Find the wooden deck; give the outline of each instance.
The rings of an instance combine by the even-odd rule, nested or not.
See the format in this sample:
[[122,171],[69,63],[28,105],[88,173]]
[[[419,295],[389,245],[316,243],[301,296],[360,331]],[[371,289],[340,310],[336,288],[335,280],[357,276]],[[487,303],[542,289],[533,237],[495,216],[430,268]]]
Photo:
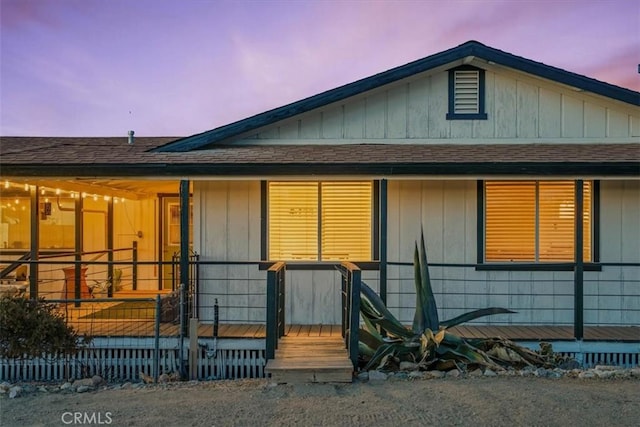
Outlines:
[[[569,326],[517,326],[460,326],[449,329],[454,333],[468,339],[479,338],[499,337],[517,341],[574,341],[573,334],[573,328]],[[79,333],[94,336],[154,336],[154,319],[126,319],[116,320],[88,319],[72,314],[68,316],[68,323],[74,327]],[[608,326],[604,327],[584,327],[584,341],[629,342],[640,342],[640,327],[631,326],[627,327]],[[231,324],[225,323],[219,325],[218,337],[227,338],[264,339],[266,335],[266,328],[264,324]],[[286,325],[285,336],[290,337],[341,337],[341,325]],[[165,322],[160,324],[160,336],[179,336],[179,324]],[[201,324],[198,329],[198,336],[203,337],[213,337],[213,326],[209,324]]]

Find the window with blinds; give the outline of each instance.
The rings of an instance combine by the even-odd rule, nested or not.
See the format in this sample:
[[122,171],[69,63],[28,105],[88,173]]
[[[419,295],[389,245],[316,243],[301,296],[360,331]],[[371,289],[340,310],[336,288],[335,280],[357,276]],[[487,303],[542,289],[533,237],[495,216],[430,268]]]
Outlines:
[[372,182],[269,182],[268,187],[268,255],[270,260],[313,261],[372,260]]
[[[485,206],[485,261],[538,261],[542,262],[569,261],[574,260],[574,211],[575,205],[573,181],[487,181],[484,186]],[[583,196],[584,260],[591,260],[592,220],[592,182],[584,182]]]

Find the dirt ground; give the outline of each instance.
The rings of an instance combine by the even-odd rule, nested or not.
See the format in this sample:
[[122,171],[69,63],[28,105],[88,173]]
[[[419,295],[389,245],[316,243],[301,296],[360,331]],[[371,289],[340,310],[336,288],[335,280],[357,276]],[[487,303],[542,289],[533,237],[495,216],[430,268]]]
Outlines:
[[34,392],[14,399],[0,398],[0,426],[14,426],[110,425],[117,426],[325,426],[418,426],[435,425],[520,426],[636,426],[640,416],[640,380],[554,379],[512,377],[508,378],[481,378],[476,378],[380,382],[344,384],[273,385],[264,380],[254,380],[182,383],[123,390],[108,389],[85,393],[54,393]]

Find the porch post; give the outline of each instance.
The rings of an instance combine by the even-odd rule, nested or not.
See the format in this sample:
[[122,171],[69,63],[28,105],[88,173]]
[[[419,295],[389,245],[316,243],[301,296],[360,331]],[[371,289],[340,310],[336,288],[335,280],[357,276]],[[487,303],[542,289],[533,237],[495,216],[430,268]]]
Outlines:
[[39,190],[38,186],[30,186],[31,218],[30,252],[29,277],[29,288],[30,298],[34,300],[38,298],[38,272],[39,266],[38,262],[39,256],[39,213]]
[[380,234],[379,239],[380,237],[379,276],[379,281],[380,297],[385,304],[387,303],[387,198],[387,179],[380,179]]
[[189,180],[181,180],[180,183],[180,283],[184,284],[183,291],[183,301],[184,306],[182,312],[181,326],[185,337],[188,333],[188,294],[190,289],[189,276],[189,209]]
[[575,260],[574,273],[574,338],[578,340],[583,340],[583,329],[584,325],[583,310],[583,274],[584,270],[583,247],[584,237],[583,222],[583,207],[584,203],[583,196],[583,180],[579,179],[575,181],[575,202],[574,206],[575,230],[574,256]]
[[107,296],[112,298],[113,294],[115,285],[114,280],[114,268],[113,264],[114,258],[114,252],[113,254],[114,244],[114,199],[110,198],[108,202],[107,209],[107,237],[106,235],[107,243],[108,256],[107,275],[109,281],[110,279],[111,283],[107,290]]
[[[82,273],[81,274],[82,267],[81,263],[82,259],[83,245],[83,201],[82,197],[77,197],[75,201],[75,269],[74,298],[79,301],[82,297],[82,291],[81,287]],[[76,301],[75,306],[79,308],[80,303]]]

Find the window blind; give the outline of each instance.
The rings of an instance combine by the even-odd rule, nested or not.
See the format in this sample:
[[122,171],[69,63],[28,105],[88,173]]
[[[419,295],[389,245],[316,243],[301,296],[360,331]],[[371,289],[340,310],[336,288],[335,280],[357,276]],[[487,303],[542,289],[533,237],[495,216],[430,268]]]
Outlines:
[[322,260],[371,260],[372,184],[368,182],[322,182],[321,201],[322,210],[321,221]]
[[[572,261],[574,257],[574,243],[575,233],[574,220],[575,198],[573,181],[487,181],[485,185],[485,256],[487,261]],[[584,182],[583,198],[584,260],[591,260],[591,235],[592,223],[591,216],[592,182]]]
[[536,186],[535,182],[522,182],[518,181],[508,182],[485,182],[485,255],[487,261],[531,261],[535,259],[535,210]]
[[318,205],[319,199],[317,182],[271,182],[268,187],[269,197],[268,221],[269,245],[269,259],[276,260],[318,260]]

